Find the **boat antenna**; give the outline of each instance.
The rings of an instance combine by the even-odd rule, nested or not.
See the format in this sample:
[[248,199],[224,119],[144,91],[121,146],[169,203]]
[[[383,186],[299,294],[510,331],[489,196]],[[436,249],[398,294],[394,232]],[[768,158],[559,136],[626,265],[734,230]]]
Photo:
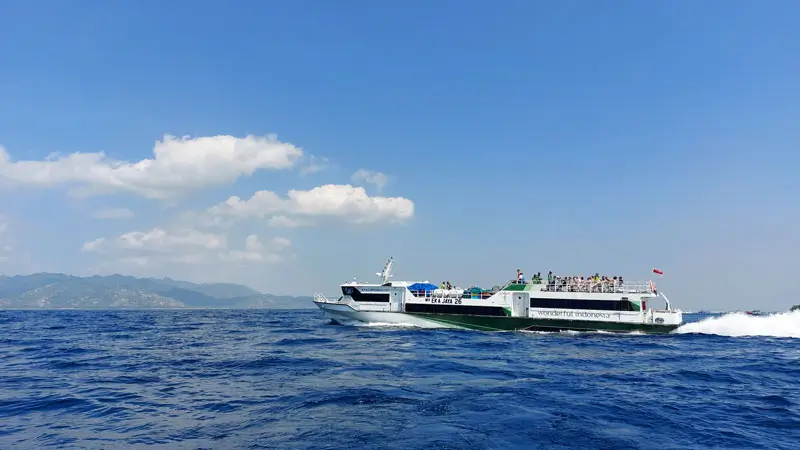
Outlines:
[[379,284],[385,284],[388,280],[388,279],[392,277],[391,271],[393,263],[393,257],[390,257],[387,261],[382,271],[376,274],[379,278]]

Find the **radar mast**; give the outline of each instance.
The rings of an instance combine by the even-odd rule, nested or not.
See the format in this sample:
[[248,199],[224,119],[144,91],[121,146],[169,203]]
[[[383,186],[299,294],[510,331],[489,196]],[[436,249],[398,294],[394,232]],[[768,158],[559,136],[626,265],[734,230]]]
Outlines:
[[391,272],[393,264],[393,257],[390,257],[387,261],[382,271],[376,274],[379,278],[379,284],[385,284],[392,276]]

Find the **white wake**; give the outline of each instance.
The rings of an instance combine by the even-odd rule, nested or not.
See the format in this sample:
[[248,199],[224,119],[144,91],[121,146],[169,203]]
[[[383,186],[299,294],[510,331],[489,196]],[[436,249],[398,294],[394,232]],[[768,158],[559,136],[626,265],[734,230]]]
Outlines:
[[400,323],[378,322],[365,322],[354,319],[349,320],[345,319],[336,319],[337,322],[344,326],[363,327],[390,328],[420,328],[420,326],[412,323]]
[[684,325],[675,330],[674,333],[696,333],[735,337],[752,336],[787,337],[800,338],[800,311],[794,311],[761,316],[754,316],[739,312],[726,314],[718,317],[709,318]]
[[357,326],[369,327],[390,328],[420,328],[420,326],[412,323],[398,322],[359,322]]

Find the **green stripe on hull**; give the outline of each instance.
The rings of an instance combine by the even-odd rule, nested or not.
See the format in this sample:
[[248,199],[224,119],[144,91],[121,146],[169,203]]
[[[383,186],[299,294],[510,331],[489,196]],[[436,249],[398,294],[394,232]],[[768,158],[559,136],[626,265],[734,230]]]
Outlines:
[[558,319],[537,319],[531,318],[445,314],[411,313],[405,312],[407,314],[446,325],[476,330],[493,331],[512,331],[517,330],[540,331],[594,331],[627,332],[641,331],[647,333],[668,333],[677,328],[679,325],[659,325],[628,323],[592,321],[562,320]]

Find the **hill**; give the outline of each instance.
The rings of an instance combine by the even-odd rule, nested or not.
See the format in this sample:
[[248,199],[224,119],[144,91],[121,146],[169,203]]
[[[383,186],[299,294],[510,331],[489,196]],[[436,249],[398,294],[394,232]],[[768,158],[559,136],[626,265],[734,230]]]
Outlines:
[[247,308],[300,309],[313,308],[312,297],[279,296],[261,293],[246,286],[229,283],[204,283],[200,284],[166,278],[139,278],[120,275],[80,277],[57,273],[38,273],[30,275],[0,276],[0,308],[22,308],[45,309],[72,308]]

